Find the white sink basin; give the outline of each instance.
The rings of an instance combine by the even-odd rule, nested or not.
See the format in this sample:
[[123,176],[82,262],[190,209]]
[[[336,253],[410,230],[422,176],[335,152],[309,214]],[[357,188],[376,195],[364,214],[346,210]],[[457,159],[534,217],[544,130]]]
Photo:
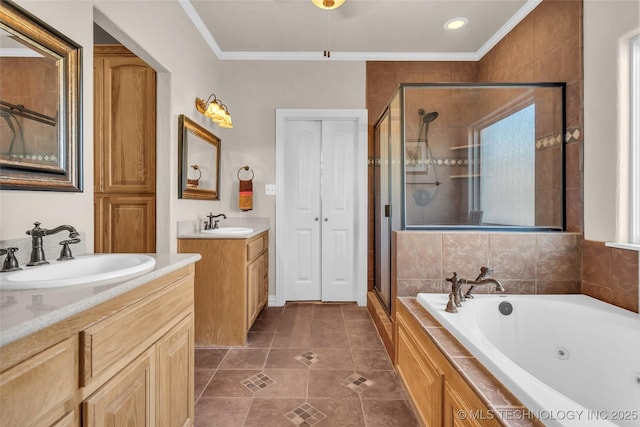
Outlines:
[[254,230],[253,228],[245,227],[219,227],[221,228],[206,230],[201,230],[202,233],[209,234],[236,235],[240,235],[251,234]]
[[52,261],[48,264],[39,266],[25,267],[21,270],[13,272],[0,274],[0,290],[17,290],[51,288],[74,286],[88,284],[106,284],[133,278],[151,271],[156,263],[153,257],[141,254],[90,254],[77,257],[73,260],[63,261]]

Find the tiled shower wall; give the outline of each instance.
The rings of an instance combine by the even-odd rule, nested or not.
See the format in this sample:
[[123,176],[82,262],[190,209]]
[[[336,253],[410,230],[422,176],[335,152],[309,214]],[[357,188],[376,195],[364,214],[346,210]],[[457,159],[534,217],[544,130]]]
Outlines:
[[[502,283],[507,294],[550,294],[580,293],[581,270],[580,247],[581,235],[577,233],[517,233],[443,232],[407,232],[401,231],[394,233],[395,244],[397,296],[414,296],[420,292],[450,292],[450,283],[444,279],[452,276],[452,272],[457,272],[459,278],[475,279],[483,265],[493,269],[493,277]],[[479,287],[473,290],[478,293],[493,292],[493,288]]]
[[[397,291],[397,296],[414,296],[421,292],[450,292],[450,283],[445,281],[455,270],[460,278],[475,279],[483,265],[493,269],[493,277],[501,282],[507,294],[553,294],[582,293],[631,311],[639,312],[639,252],[635,251],[608,247],[602,242],[583,240],[580,233],[520,233],[436,232],[401,231],[393,233],[396,269],[393,278]],[[476,293],[494,292],[492,288],[475,288]]]
[[582,246],[582,293],[635,312],[639,312],[639,260],[640,252],[636,251],[608,247],[602,242],[584,240]]
[[[367,106],[369,113],[369,157],[373,157],[373,127],[400,83],[449,82],[567,82],[566,117],[566,189],[567,231],[581,232],[583,228],[582,176],[583,92],[582,0],[544,0],[478,62],[433,61],[367,61]],[[547,279],[545,275],[507,280],[520,280],[516,287],[520,289],[533,288],[539,291],[546,288],[559,292],[580,292],[580,264],[578,258],[578,274],[567,277]],[[369,190],[369,287],[372,288],[373,272],[373,191]],[[511,239],[532,243],[530,235],[512,234]],[[446,272],[438,278],[430,279],[423,277],[416,278],[410,285],[419,285],[415,280],[442,280]],[[480,265],[473,265],[473,271],[463,277],[475,278]],[[373,169],[369,168],[369,187],[373,188]],[[499,234],[488,234],[485,251],[488,257],[490,237]],[[544,248],[535,244],[536,253]],[[462,270],[457,272],[462,276]]]

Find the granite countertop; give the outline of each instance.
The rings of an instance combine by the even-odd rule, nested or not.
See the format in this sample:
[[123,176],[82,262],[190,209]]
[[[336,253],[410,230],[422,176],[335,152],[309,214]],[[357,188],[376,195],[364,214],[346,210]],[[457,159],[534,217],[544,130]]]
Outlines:
[[254,229],[251,233],[245,234],[228,234],[222,233],[214,234],[204,233],[200,231],[204,220],[191,220],[178,222],[177,227],[177,239],[249,239],[269,230],[269,218],[228,218],[219,221],[219,226],[221,230],[227,227],[246,227]]
[[251,227],[254,231],[248,234],[244,234],[228,233],[230,234],[221,233],[213,234],[203,233],[199,231],[177,233],[177,239],[248,239],[258,235],[264,232],[269,230],[269,226],[262,226],[256,227]]
[[52,289],[22,290],[0,290],[0,346],[3,346],[75,315],[104,302],[197,261],[202,257],[198,254],[149,254],[157,261],[153,270],[135,278],[109,284],[72,286]]

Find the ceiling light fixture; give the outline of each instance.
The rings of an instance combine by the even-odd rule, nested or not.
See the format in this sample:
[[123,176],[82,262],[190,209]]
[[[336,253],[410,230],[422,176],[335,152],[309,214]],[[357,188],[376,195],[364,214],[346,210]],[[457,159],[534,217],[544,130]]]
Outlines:
[[336,9],[343,5],[344,4],[346,0],[312,0],[313,4],[319,8],[326,10],[331,10]]
[[464,17],[457,17],[449,20],[444,24],[444,28],[448,30],[456,30],[461,28],[467,25],[468,23],[468,19]]
[[211,94],[207,100],[205,101],[197,97],[195,103],[197,111],[209,118],[215,123],[224,128],[233,128],[232,120],[229,112],[227,106],[220,101],[214,94]]

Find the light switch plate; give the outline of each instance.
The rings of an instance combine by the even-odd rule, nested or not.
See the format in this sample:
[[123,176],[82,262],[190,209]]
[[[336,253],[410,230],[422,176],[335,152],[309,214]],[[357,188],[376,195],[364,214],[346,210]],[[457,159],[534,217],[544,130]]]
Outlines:
[[265,187],[265,195],[276,195],[276,188],[275,184],[266,184]]

